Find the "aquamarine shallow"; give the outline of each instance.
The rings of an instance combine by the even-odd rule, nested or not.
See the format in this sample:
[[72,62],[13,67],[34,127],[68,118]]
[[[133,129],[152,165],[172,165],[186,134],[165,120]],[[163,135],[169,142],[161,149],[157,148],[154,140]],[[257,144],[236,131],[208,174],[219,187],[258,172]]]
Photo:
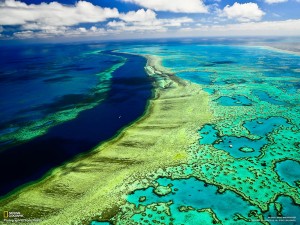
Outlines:
[[[166,177],[156,179],[147,189],[137,190],[127,197],[128,205],[134,206],[132,213],[128,213],[128,221],[133,221],[140,224],[150,224],[155,222],[159,224],[195,224],[195,221],[201,221],[205,224],[261,224],[261,220],[267,224],[278,224],[270,217],[275,216],[292,217],[299,214],[300,204],[299,174],[296,172],[300,161],[299,147],[300,133],[300,93],[299,89],[300,75],[299,69],[300,61],[299,55],[263,47],[251,46],[205,45],[194,43],[171,43],[144,47],[127,47],[127,52],[149,55],[154,55],[162,58],[162,65],[181,78],[199,84],[199,88],[207,92],[210,97],[210,105],[214,118],[210,123],[198,128],[199,142],[192,145],[189,151],[189,164],[166,169]],[[283,221],[288,225],[297,224],[297,218]],[[165,190],[165,194],[159,194],[159,190]],[[160,213],[153,208],[162,208]],[[227,208],[221,206],[226,202]]]

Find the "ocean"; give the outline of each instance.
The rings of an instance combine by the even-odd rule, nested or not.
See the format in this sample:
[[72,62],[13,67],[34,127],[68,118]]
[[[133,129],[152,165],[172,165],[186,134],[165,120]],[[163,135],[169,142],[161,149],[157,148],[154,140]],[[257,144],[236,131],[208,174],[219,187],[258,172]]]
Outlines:
[[[118,169],[99,168],[95,174],[108,172],[107,177],[98,177],[99,181],[105,178],[104,187],[94,187],[85,191],[63,180],[72,176],[63,174],[60,181],[68,188],[58,187],[64,190],[81,191],[78,198],[65,197],[79,205],[88,203],[90,224],[97,224],[234,224],[278,224],[279,219],[289,225],[297,224],[297,218],[300,214],[299,182],[300,160],[299,146],[300,134],[300,85],[300,54],[270,47],[275,43],[252,44],[230,40],[185,40],[158,40],[104,43],[58,44],[41,44],[17,47],[2,47],[0,70],[1,103],[0,170],[4,171],[0,188],[0,195],[7,197],[12,205],[14,193],[21,193],[24,186],[41,182],[46,187],[56,184],[43,180],[56,168],[63,172],[63,165],[69,165],[76,157],[83,156],[115,137],[120,138],[106,148],[106,153],[113,149],[117,150],[107,162],[110,166],[119,165]],[[138,160],[155,148],[157,144],[161,148],[154,153],[158,155],[169,152],[172,157],[160,159],[166,163],[175,160],[172,166],[161,165],[155,170],[148,171],[146,161]],[[192,117],[199,118],[199,127],[192,124],[182,124],[171,115],[172,106],[182,110],[181,99],[194,100],[183,112]],[[112,193],[121,193],[113,211],[101,212],[99,204],[110,198],[98,199],[98,189],[107,191],[107,196]],[[151,121],[151,114],[160,113],[163,120],[155,120],[130,131],[130,126],[147,112]],[[59,201],[58,194],[51,195],[38,185],[36,200],[45,195]],[[159,60],[164,70],[149,64],[149,55]],[[159,135],[137,136],[160,127]],[[84,170],[96,183],[94,174],[83,166]],[[143,151],[135,152],[136,145],[144,145]],[[187,143],[181,151],[184,156],[177,153],[182,143]],[[129,130],[127,136],[120,135],[125,127]],[[204,112],[200,110],[206,103],[210,108]],[[188,98],[200,94],[205,97],[200,99]],[[48,220],[57,216],[49,212]],[[155,75],[146,74],[145,67]],[[175,76],[184,81],[176,83]],[[71,171],[83,176],[85,172]],[[27,188],[25,193],[36,194]],[[84,197],[87,192],[93,201]],[[208,114],[209,120],[200,120]],[[18,203],[23,208],[21,196]],[[95,151],[102,160],[101,152]],[[158,102],[167,102],[162,107]],[[139,164],[143,165],[141,170],[137,169]],[[125,153],[129,147],[132,153]],[[36,214],[40,215],[40,210],[36,209]],[[186,161],[180,164],[181,157]],[[164,83],[167,77],[171,81]],[[177,93],[169,97],[168,93]],[[189,137],[192,141],[184,142]],[[121,179],[123,172],[126,179]],[[168,96],[160,99],[160,95]],[[123,144],[117,143],[124,139]]]

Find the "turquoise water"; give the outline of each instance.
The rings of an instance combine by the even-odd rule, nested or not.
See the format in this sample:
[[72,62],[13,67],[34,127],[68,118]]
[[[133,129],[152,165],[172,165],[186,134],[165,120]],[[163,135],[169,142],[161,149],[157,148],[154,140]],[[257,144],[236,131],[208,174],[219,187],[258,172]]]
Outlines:
[[[144,190],[138,190],[128,197],[128,202],[134,204],[136,208],[143,208],[140,206],[146,206],[146,210],[142,210],[142,213],[136,214],[131,219],[140,224],[154,224],[156,220],[160,224],[167,224],[171,223],[176,224],[212,224],[210,223],[218,224],[222,221],[223,224],[232,224],[231,218],[237,218],[237,210],[241,216],[248,218],[248,215],[251,210],[258,210],[258,208],[247,203],[233,192],[229,191],[220,194],[217,187],[212,185],[208,185],[201,181],[199,181],[194,178],[173,180],[166,178],[161,178],[157,180],[157,188],[150,187]],[[159,194],[161,195],[156,194],[156,189],[162,186],[170,188],[170,192]],[[169,211],[159,210],[159,205],[169,205]],[[236,224],[243,224],[246,222],[242,220],[236,220]],[[217,218],[212,218],[211,214],[215,214]],[[141,197],[146,200],[142,201],[141,202]],[[209,211],[210,207],[214,212]]]
[[93,221],[89,224],[92,225],[111,225],[111,223],[107,222],[101,222]]
[[[275,169],[278,174],[280,179],[286,182],[290,185],[292,186],[296,186],[297,185],[296,181],[300,182],[300,163],[292,160],[286,160],[276,164],[276,169]],[[299,188],[299,184],[300,184],[299,182],[298,186]]]
[[200,138],[200,144],[213,144],[217,139],[218,132],[212,125],[208,125],[208,124],[204,126],[203,126],[201,130],[199,130]]
[[257,119],[250,121],[246,121],[244,125],[242,125],[250,131],[248,132],[261,136],[265,136],[266,134],[271,132],[276,128],[280,126],[290,127],[291,125],[286,122],[288,121],[284,118],[280,117],[270,117],[272,118],[264,119]]
[[285,103],[283,101],[277,100],[274,98],[269,96],[269,94],[267,92],[258,90],[254,90],[251,92],[255,95],[262,101],[268,102],[275,105],[284,105]]
[[203,90],[205,91],[211,95],[215,93],[215,90],[211,88],[204,88]]
[[252,103],[247,97],[243,96],[233,96],[231,97],[223,96],[217,99],[218,104],[225,106],[250,106]]
[[253,140],[244,137],[224,136],[223,136],[221,140],[221,143],[215,144],[214,145],[215,148],[227,151],[231,155],[236,158],[246,157],[250,157],[259,156],[260,154],[260,150],[267,142],[265,139]]
[[162,169],[148,177],[149,186],[135,191],[127,197],[127,201],[122,212],[115,217],[117,224],[129,223],[142,224],[197,224],[229,224],[279,224],[273,217],[277,215],[295,217],[290,220],[279,218],[282,224],[292,225],[300,223],[299,212],[300,207],[299,166],[300,154],[299,150],[300,130],[300,93],[299,89],[300,77],[300,56],[260,47],[242,46],[209,45],[173,43],[173,44],[162,43],[161,45],[154,45],[129,47],[123,51],[149,55],[155,55],[162,58],[162,64],[178,76],[189,81],[199,84],[201,88],[209,94],[211,109],[214,117],[212,121],[195,131],[199,133],[199,141],[190,146],[188,151],[189,157],[189,164]]
[[243,125],[250,133],[261,137],[263,138],[257,139],[250,139],[246,137],[224,136],[219,135],[220,132],[211,125],[207,125],[203,126],[199,132],[200,136],[199,143],[203,145],[206,144],[212,144],[216,149],[220,149],[228,152],[236,158],[258,156],[262,153],[260,151],[268,142],[266,135],[271,132],[275,129],[281,126],[290,127],[291,125],[287,123],[286,119],[279,117],[271,117],[267,119],[257,119],[250,121],[245,121]]
[[270,206],[270,210],[268,212],[264,213],[264,215],[266,219],[271,225],[286,224],[291,224],[295,225],[298,224],[297,221],[300,214],[300,210],[299,206],[295,205],[290,197],[280,196],[276,201],[276,202],[271,204]]

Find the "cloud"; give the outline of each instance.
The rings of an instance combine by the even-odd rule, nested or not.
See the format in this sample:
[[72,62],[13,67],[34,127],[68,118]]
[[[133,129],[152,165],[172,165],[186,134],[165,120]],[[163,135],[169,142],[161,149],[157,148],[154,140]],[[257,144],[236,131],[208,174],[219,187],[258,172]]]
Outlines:
[[109,27],[116,28],[125,27],[126,26],[126,22],[122,21],[118,21],[112,20],[114,21],[110,21],[107,25]]
[[27,4],[19,1],[11,0],[5,0],[4,2],[0,2],[0,25],[18,25],[31,26],[36,29],[46,27],[70,26],[75,25],[82,23],[92,23],[105,21],[109,18],[114,18],[119,16],[119,13],[117,9],[104,8],[97,6],[85,1],[81,1],[77,2],[74,6],[64,5],[57,2],[46,3],[42,3],[38,5],[32,4]]
[[[166,32],[169,28],[178,27],[193,22],[192,18],[182,17],[166,19],[158,19],[156,13],[150,9],[142,9],[125,13],[119,13],[117,9],[104,8],[97,6],[85,1],[80,1],[73,5],[63,5],[57,2],[47,3],[42,3],[38,5],[32,4],[28,4],[14,0],[6,0],[0,3],[0,31],[3,31],[2,25],[7,26],[19,26],[13,34],[12,37],[21,39],[30,38],[37,38],[85,36],[89,36],[118,34],[121,32]],[[115,19],[107,23],[107,25],[101,28],[97,28],[94,24],[91,24],[91,28],[87,30],[86,26],[77,28],[82,23],[95,23],[105,21],[112,18]]]
[[147,9],[146,11],[143,9],[141,9],[137,11],[131,11],[125,14],[121,14],[119,18],[127,22],[147,21],[151,21],[156,19],[156,13],[151,10]]
[[[146,26],[156,24],[154,25],[174,26],[180,26],[184,23],[190,23],[194,20],[188,17],[181,17],[165,19],[158,19],[156,13],[150,9],[144,10],[145,9],[141,9],[137,11],[131,11],[125,14],[120,14],[119,18],[124,21],[128,24],[132,23],[134,24],[138,24],[136,23]],[[108,23],[111,24],[118,23],[114,20],[113,23]]]
[[279,36],[283,35],[288,36],[300,36],[300,29],[296,29],[300,26],[300,19],[295,20],[270,21],[256,22],[251,22],[235,24],[219,25],[203,25],[196,28],[190,29],[191,33],[187,33],[188,29],[184,28],[177,32],[184,32],[184,36],[243,36],[272,36],[270,35]]
[[[220,25],[205,25],[197,24],[197,26],[184,26],[176,27],[179,29],[171,30],[167,29],[166,25],[167,21],[154,22],[152,25],[146,26],[143,25],[144,22],[132,23],[127,23],[123,21],[113,21],[109,22],[106,29],[93,26],[88,29],[86,28],[77,28],[63,27],[53,30],[43,30],[35,32],[31,31],[21,31],[14,33],[14,37],[19,39],[38,38],[49,38],[57,36],[72,38],[73,37],[85,38],[92,37],[102,38],[107,40],[111,39],[115,39],[145,37],[145,32],[149,38],[154,37],[188,37],[186,36],[195,37],[206,37],[243,36],[282,36],[283,34],[286,36],[300,36],[300,30],[295,28],[300,27],[300,19],[296,20],[269,21],[259,22],[250,22],[234,24]],[[173,21],[168,21],[170,23]]]
[[98,37],[112,35],[116,35],[117,33],[116,31],[110,30],[106,30],[102,28],[98,28],[94,26],[93,26],[88,29],[84,27],[75,28],[65,27],[60,27],[56,29],[43,30],[35,31],[23,31],[15,32],[13,35],[14,38],[21,39],[25,39],[40,38],[38,39],[47,38],[52,38],[57,36],[64,37],[72,38],[73,37],[91,37],[95,36]]
[[280,3],[286,2],[289,0],[265,0],[265,2],[269,4]]
[[136,35],[140,33],[145,33],[145,32],[149,33],[154,32],[166,32],[167,30],[167,28],[161,25],[157,24],[153,24],[149,23],[149,24],[145,26],[143,23],[137,23],[131,24],[121,23],[115,22],[117,23],[111,22],[109,22],[108,26],[112,28],[113,28],[113,30],[119,33],[124,33],[129,32]]
[[[140,20],[135,19],[135,20],[127,18],[128,15],[125,17],[126,21],[118,21],[114,20],[107,23],[107,27],[120,31],[137,31],[141,32],[146,31],[166,32],[169,28],[175,28],[183,26],[183,24],[188,24],[194,22],[194,20],[190,18],[186,17],[182,17],[170,19],[159,19],[155,17],[151,17],[151,19],[149,20],[144,20],[140,19]],[[132,18],[137,18],[134,14],[130,12],[129,15],[132,15]],[[124,18],[122,15],[120,18]]]
[[208,11],[207,7],[205,5],[202,0],[122,0],[123,2],[127,2],[136,4],[143,7],[157,11],[167,11],[179,13],[207,13]]
[[194,21],[194,20],[188,17],[179,17],[181,18],[167,19],[161,19],[157,20],[164,26],[169,27],[180,27],[184,25],[182,24],[193,23]]
[[[21,39],[30,38],[75,37],[102,37],[106,39],[124,37],[131,37],[135,38],[139,37],[180,36],[199,36],[262,35],[300,35],[300,30],[296,28],[300,26],[300,20],[270,21],[259,22],[265,13],[259,8],[257,4],[251,2],[242,4],[237,2],[232,5],[228,5],[221,9],[210,10],[213,14],[206,17],[193,19],[185,16],[179,17],[166,18],[160,19],[154,10],[158,11],[185,12],[200,12],[200,6],[206,8],[202,0],[172,0],[172,4],[167,0],[121,0],[134,3],[144,6],[148,5],[147,9],[141,9],[120,14],[116,8],[104,8],[85,1],[80,1],[73,5],[64,5],[57,2],[34,4],[28,4],[14,0],[0,0],[0,35],[1,39],[8,38],[17,38]],[[190,2],[195,5],[191,8]],[[107,21],[106,23],[97,24],[97,23]],[[240,22],[236,24],[233,20]],[[264,0],[267,1],[276,1],[274,0]]]
[[107,27],[119,32],[150,32],[148,31],[153,32],[153,31],[160,32],[165,32],[166,30],[162,23],[158,22],[159,21],[155,18],[150,21],[131,21],[133,22],[118,21],[114,20],[107,23]]
[[107,27],[109,27],[116,30],[123,31],[154,31],[165,32],[170,27],[180,27],[184,24],[190,23],[194,22],[194,20],[188,17],[183,17],[164,19],[158,19],[156,13],[150,9],[144,10],[145,9],[141,9],[137,11],[131,11],[125,14],[120,14],[119,18],[121,21],[114,20],[107,23]]
[[14,36],[20,39],[24,39],[31,38],[34,34],[34,32],[32,31],[20,31],[22,32],[18,32],[14,33]]
[[244,22],[253,21],[257,21],[261,20],[262,16],[266,14],[260,9],[256,3],[252,3],[252,2],[241,4],[236,2],[231,6],[227,5],[222,11],[220,15],[223,17],[227,17],[229,19],[236,19],[237,21]]

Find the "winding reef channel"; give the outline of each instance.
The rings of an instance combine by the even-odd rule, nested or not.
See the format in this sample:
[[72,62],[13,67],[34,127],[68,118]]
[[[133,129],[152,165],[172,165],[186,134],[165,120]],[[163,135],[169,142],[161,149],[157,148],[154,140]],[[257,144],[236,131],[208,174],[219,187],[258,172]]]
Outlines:
[[147,56],[146,71],[153,80],[154,86],[153,97],[149,102],[146,113],[114,138],[100,145],[88,154],[82,155],[63,166],[57,168],[46,178],[2,200],[0,204],[2,210],[13,209],[21,212],[29,218],[40,218],[40,224],[84,224],[101,225],[116,224],[125,225],[156,224],[185,225],[203,224],[244,225],[275,224],[294,225],[300,222],[299,172],[293,171],[299,167],[300,157],[299,152],[300,128],[299,121],[299,56],[256,47],[234,46],[210,46],[180,43],[162,46],[158,45],[149,47],[133,46],[121,50],[125,52]]
[[[112,78],[110,79],[111,85],[110,89],[105,93],[106,97],[100,103],[96,104],[94,99],[100,99],[96,92],[93,96],[86,97],[85,101],[90,101],[91,105],[89,109],[82,112],[74,119],[59,124],[49,129],[46,134],[26,142],[14,146],[6,150],[0,151],[0,171],[8,171],[1,175],[2,180],[0,188],[0,196],[4,195],[18,187],[29,182],[33,182],[41,177],[50,170],[73,158],[79,154],[88,151],[96,146],[101,142],[113,137],[119,130],[143,115],[149,98],[151,97],[151,82],[144,70],[144,65],[146,61],[143,57],[126,54],[107,52],[106,53],[127,61],[125,64],[112,70],[106,71]],[[72,107],[76,111],[76,105]]]

